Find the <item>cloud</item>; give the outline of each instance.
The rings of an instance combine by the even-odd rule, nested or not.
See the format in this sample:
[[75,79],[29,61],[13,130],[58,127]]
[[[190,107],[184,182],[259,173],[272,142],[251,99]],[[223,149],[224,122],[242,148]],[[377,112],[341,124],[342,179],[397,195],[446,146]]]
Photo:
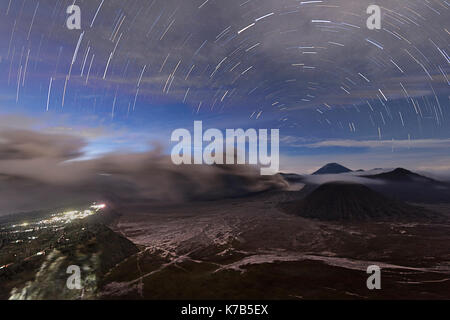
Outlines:
[[445,138],[439,139],[401,139],[397,140],[393,139],[389,140],[366,140],[344,139],[335,139],[323,140],[316,138],[310,138],[291,136],[284,136],[280,138],[280,142],[284,147],[299,148],[309,148],[313,149],[337,147],[348,148],[360,148],[379,149],[384,148],[393,149],[427,149],[446,148],[450,148],[450,139]]
[[131,153],[119,152],[106,154],[94,159],[84,160],[75,160],[82,155],[82,150],[87,142],[78,136],[49,134],[35,131],[10,129],[0,131],[0,191],[3,195],[0,199],[0,214],[54,207],[59,205],[81,201],[107,200],[113,203],[132,201],[155,201],[167,203],[241,196],[266,190],[286,187],[286,183],[280,176],[260,176],[258,168],[247,166],[205,166],[201,165],[185,166],[174,166],[168,156],[163,154],[161,146],[155,145],[152,151]]
[[34,125],[39,122],[34,118],[28,117],[23,115],[15,114],[1,114],[0,119],[0,128],[15,128],[19,129],[28,127],[28,128],[33,126]]
[[363,184],[367,185],[380,184],[384,184],[384,182],[366,178],[360,177],[350,174],[329,174],[325,175],[309,175],[305,177],[305,181],[312,184],[318,184],[316,185],[339,181],[340,182],[345,182]]
[[[259,3],[234,0],[205,2],[201,9],[195,1],[172,0],[151,2],[139,0],[130,5],[120,0],[110,0],[101,10],[92,28],[86,28],[71,78],[71,86],[78,86],[83,89],[90,86],[100,92],[116,86],[121,94],[134,97],[141,71],[147,66],[140,82],[139,94],[141,98],[182,101],[189,87],[187,102],[193,106],[202,101],[204,106],[211,105],[217,100],[218,110],[229,103],[233,106],[258,105],[270,112],[275,100],[293,110],[316,107],[324,102],[334,105],[358,103],[377,96],[379,88],[392,99],[403,97],[402,82],[412,97],[433,94],[425,68],[430,72],[437,94],[444,93],[448,87],[446,78],[434,66],[442,66],[447,71],[443,49],[435,48],[439,44],[438,37],[445,38],[445,15],[439,12],[444,9],[435,3],[430,5],[417,0],[412,3],[421,18],[400,2],[383,0],[379,3],[383,8],[383,28],[379,32],[366,29],[366,10],[371,1],[338,0],[331,7],[319,2],[288,2],[280,7],[280,0],[264,0]],[[67,65],[72,61],[74,45],[80,34],[63,27],[53,30],[55,26],[48,23],[48,14],[57,12],[40,10],[33,25],[33,33],[50,35],[41,52],[50,74],[45,78],[54,77],[54,85],[63,87],[67,74]],[[86,60],[94,55],[95,59],[87,87],[84,78],[76,75]],[[95,1],[82,4],[83,15],[94,16],[99,5]],[[28,24],[18,20],[15,41],[21,36],[28,36]],[[33,6],[24,8],[22,19],[33,18]],[[117,18],[121,22],[112,33],[109,27],[109,22]],[[59,52],[58,48],[64,48],[58,68],[53,67]],[[382,45],[383,51],[368,42],[368,38]],[[92,95],[92,91],[80,90],[80,96]],[[58,17],[62,26],[66,15],[61,13]],[[300,68],[294,64],[303,64],[315,69]],[[253,23],[254,26],[241,33],[237,32]],[[350,95],[341,90],[342,85],[349,89]],[[34,54],[29,60],[40,62]],[[325,23],[311,22],[316,20],[329,21]],[[114,90],[109,90],[108,95],[112,97]],[[227,92],[226,100],[219,99]]]
[[0,160],[14,160],[37,159],[47,158],[60,160],[68,160],[72,158],[75,158],[81,155],[81,149],[86,146],[86,142],[77,137],[66,135],[54,135],[41,133],[36,135],[36,132],[24,130],[12,130],[0,131]]
[[323,141],[312,143],[308,143],[301,145],[297,144],[297,146],[302,146],[310,148],[337,147],[360,148],[408,148],[406,149],[415,148],[427,149],[440,148],[450,148],[450,139],[428,139],[406,140],[348,140],[345,139],[341,140],[331,140]]

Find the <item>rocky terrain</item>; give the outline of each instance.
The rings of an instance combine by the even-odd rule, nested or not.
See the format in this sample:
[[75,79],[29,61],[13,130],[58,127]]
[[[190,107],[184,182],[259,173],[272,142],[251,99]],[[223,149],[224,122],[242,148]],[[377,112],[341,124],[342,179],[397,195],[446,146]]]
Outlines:
[[[284,190],[271,190],[237,198],[171,204],[144,200],[110,202],[107,209],[98,205],[85,208],[14,215],[0,219],[1,244],[0,257],[0,298],[5,299],[450,299],[450,206],[449,202],[419,203],[388,196],[391,187],[410,173],[398,170],[385,172],[384,176],[356,177],[360,181],[384,181],[380,184],[362,184],[346,181],[354,178],[355,172],[320,176],[336,181],[320,184],[311,183],[310,176],[279,175],[297,187]],[[81,266],[83,290],[70,290],[66,287],[68,265]],[[381,268],[381,290],[369,290],[366,285],[367,267],[375,264]],[[437,185],[441,182],[413,175],[408,184],[417,186],[422,182]],[[368,176],[367,171],[359,174]]]
[[[106,277],[101,297],[107,299],[133,298],[138,299],[327,299],[448,299],[450,295],[450,235],[450,224],[430,221],[407,222],[357,221],[327,221],[313,220],[285,213],[279,209],[281,203],[301,200],[301,192],[279,192],[261,195],[249,198],[185,206],[155,207],[145,204],[127,207],[128,213],[120,218],[113,227],[115,231],[125,236],[142,248],[140,253],[131,257],[111,270]],[[374,263],[382,268],[382,290],[371,291],[366,288],[366,268]],[[440,213],[446,220],[450,212],[450,206],[445,206]]]

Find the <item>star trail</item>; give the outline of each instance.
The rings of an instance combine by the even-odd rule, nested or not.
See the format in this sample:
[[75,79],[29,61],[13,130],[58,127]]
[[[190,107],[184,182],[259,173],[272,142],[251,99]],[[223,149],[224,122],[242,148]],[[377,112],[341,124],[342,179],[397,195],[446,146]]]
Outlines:
[[[74,119],[94,115],[105,122],[127,127],[151,125],[154,121],[181,124],[186,120],[201,119],[238,123],[242,126],[279,128],[287,141],[348,139],[359,140],[394,140],[447,139],[449,135],[450,2],[441,0],[409,0],[373,1],[335,0],[325,1],[263,0],[151,0],[87,0],[83,1],[25,0],[0,0],[0,99],[2,112],[13,113],[18,111],[35,115],[66,114]],[[66,27],[67,9],[72,4],[81,8],[81,30],[70,30]],[[381,8],[381,30],[367,29],[367,7],[374,4]]]

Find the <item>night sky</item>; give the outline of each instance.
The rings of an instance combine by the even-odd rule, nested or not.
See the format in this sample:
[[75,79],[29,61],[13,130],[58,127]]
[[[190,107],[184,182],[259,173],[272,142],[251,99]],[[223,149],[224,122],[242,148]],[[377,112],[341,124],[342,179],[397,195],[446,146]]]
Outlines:
[[[313,1],[278,0],[68,0],[0,0],[0,127],[30,129],[48,133],[79,134],[87,140],[84,157],[120,150],[146,151],[149,141],[158,141],[169,150],[171,131],[179,127],[192,128],[194,120],[203,120],[204,128],[279,128],[281,137],[282,170],[308,172],[328,162],[338,161],[354,169],[403,166],[419,170],[450,170],[450,2],[443,0],[335,0]],[[380,5],[382,12],[382,30],[368,30],[366,8],[372,4]],[[73,3],[81,7],[81,30],[70,30],[66,27],[67,7]]]

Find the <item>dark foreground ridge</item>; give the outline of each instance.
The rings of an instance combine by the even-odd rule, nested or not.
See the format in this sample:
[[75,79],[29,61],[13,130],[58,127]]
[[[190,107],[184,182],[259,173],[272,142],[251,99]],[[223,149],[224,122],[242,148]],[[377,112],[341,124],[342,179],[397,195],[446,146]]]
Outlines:
[[339,182],[333,182],[331,183],[323,184],[302,200],[292,202],[282,205],[283,209],[289,213],[315,219],[324,220],[364,221],[365,220],[395,220],[418,219],[430,218],[435,214],[422,208],[414,206],[398,201],[392,200],[378,193],[363,185],[351,183]]
[[[30,224],[22,227],[6,222],[0,223],[0,236],[5,239],[3,248],[0,252],[0,300],[8,299],[19,300],[64,299],[94,299],[104,276],[110,269],[130,256],[136,254],[139,250],[133,243],[121,235],[116,233],[105,225],[113,217],[109,217],[112,213],[99,213],[86,219],[60,222],[50,220],[55,217],[41,217],[37,215],[28,215]],[[67,272],[69,266],[79,266],[81,273],[81,284],[84,290],[71,290],[65,285],[69,276]],[[62,219],[71,212],[66,212],[56,217]],[[19,215],[20,222],[25,215]]]

